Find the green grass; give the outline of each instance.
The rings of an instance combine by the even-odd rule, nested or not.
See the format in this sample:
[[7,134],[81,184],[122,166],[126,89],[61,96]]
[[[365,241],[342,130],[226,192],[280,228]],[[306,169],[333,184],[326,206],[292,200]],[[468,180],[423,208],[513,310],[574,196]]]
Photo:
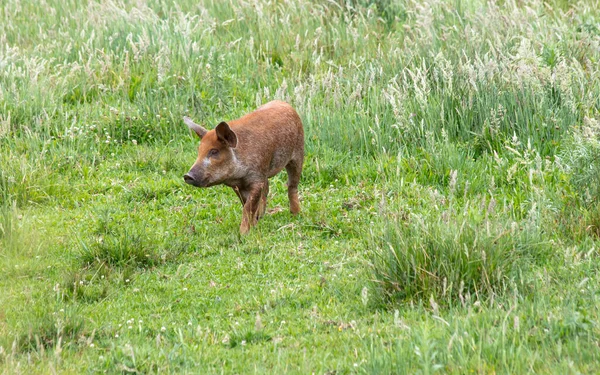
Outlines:
[[[595,373],[600,365],[600,260],[600,99],[600,4],[596,1],[350,1],[161,1],[47,1],[39,3],[8,0],[0,5],[0,373],[309,373],[332,374],[421,373]],[[305,125],[307,155],[300,188],[302,215],[289,214],[284,173],[272,179],[268,213],[247,236],[240,236],[241,207],[234,192],[224,186],[194,190],[181,179],[195,159],[197,142],[180,120],[186,114],[210,128],[221,121],[236,118],[271,99],[285,99],[297,109]]]

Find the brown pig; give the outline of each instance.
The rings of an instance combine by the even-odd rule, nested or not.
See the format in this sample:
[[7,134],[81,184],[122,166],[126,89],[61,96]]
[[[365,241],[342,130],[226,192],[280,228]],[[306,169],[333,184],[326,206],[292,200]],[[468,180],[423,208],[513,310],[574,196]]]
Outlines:
[[184,178],[185,182],[197,187],[206,187],[222,184],[232,187],[240,199],[243,206],[243,213],[240,231],[244,235],[265,214],[267,197],[269,190],[268,179],[285,168],[288,175],[288,195],[291,213],[296,214],[300,211],[298,196],[298,186],[302,170],[304,155],[304,134],[302,122],[295,110],[287,103],[280,101],[271,101],[239,119],[219,123],[215,129],[209,131],[194,122],[188,117],[184,117],[184,123],[201,138],[197,160]]

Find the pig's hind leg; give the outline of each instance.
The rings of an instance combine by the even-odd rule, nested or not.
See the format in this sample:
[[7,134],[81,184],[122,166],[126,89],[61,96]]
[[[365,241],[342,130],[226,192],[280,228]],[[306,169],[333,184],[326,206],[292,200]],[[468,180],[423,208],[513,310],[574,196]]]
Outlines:
[[263,185],[261,193],[261,196],[256,219],[258,220],[263,217],[266,211],[267,201],[267,200],[269,192],[269,184],[268,179],[266,179]]
[[290,210],[292,214],[296,214],[300,212],[300,207],[298,195],[298,186],[302,170],[302,159],[293,159],[285,166],[288,176],[288,181],[287,185],[288,189],[288,196],[290,204]]

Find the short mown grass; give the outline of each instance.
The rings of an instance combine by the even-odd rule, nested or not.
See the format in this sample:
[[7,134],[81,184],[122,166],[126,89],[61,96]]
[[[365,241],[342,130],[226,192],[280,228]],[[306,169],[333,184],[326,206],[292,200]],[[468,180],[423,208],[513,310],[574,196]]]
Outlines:
[[[600,245],[600,81],[599,77],[600,7],[589,1],[316,1],[64,1],[24,2],[9,0],[0,4],[0,368],[2,373],[318,373],[322,374],[439,373],[596,373],[598,366],[600,263],[597,256]],[[273,98],[289,101],[303,118],[306,136],[306,158],[300,189],[302,214],[294,217],[288,210],[285,173],[272,178],[268,213],[247,236],[240,236],[241,206],[230,188],[193,189],[181,180],[195,159],[197,142],[180,120],[186,114],[210,128],[221,121],[236,118]]]

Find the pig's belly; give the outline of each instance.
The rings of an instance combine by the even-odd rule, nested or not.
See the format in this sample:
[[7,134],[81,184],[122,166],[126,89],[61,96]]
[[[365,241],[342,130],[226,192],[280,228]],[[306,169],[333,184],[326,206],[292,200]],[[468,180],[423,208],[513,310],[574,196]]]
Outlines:
[[268,177],[269,178],[270,178],[276,175],[283,170],[283,167],[275,169],[274,169],[270,171],[269,170]]
[[276,152],[273,157],[269,166],[268,178],[272,177],[281,172],[286,165],[287,165],[290,160],[291,156],[291,152]]

